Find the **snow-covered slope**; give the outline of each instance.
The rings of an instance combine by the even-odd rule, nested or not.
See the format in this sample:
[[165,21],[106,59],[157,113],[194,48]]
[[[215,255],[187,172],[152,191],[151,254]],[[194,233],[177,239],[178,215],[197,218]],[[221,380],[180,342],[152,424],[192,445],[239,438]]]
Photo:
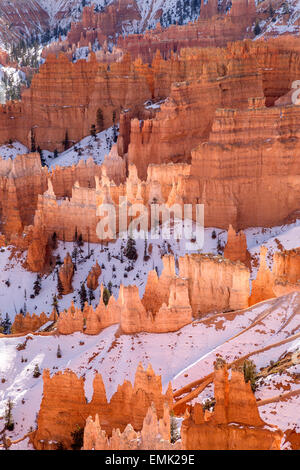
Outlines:
[[261,31],[256,37],[256,39],[263,37],[276,37],[285,34],[290,34],[295,35],[299,34],[300,28],[299,22],[300,16],[300,0],[289,0],[285,1],[277,0],[272,0],[272,2],[265,0],[264,1],[257,3],[258,18],[263,15],[264,19],[260,20],[259,24]]
[[[283,298],[269,301],[234,315],[230,313],[196,322],[183,328],[178,332],[158,335],[152,334],[120,335],[117,331],[119,326],[113,326],[104,330],[97,336],[89,336],[78,333],[68,336],[37,336],[29,335],[24,349],[16,348],[25,341],[26,337],[12,338],[0,338],[0,416],[4,414],[5,405],[10,397],[14,404],[13,415],[16,424],[14,432],[7,434],[14,439],[23,437],[31,428],[35,429],[35,418],[40,406],[42,395],[42,378],[33,378],[33,369],[37,363],[41,371],[47,367],[52,373],[69,368],[85,379],[85,390],[87,399],[91,401],[93,377],[96,371],[102,373],[108,400],[125,379],[132,381],[139,361],[146,367],[150,362],[156,373],[161,375],[164,391],[171,380],[175,388],[189,383],[195,379],[200,379],[213,372],[213,363],[218,353],[230,361],[251,352],[258,369],[269,365],[271,360],[277,361],[280,356],[290,352],[299,351],[299,340],[292,336],[299,333],[299,315],[294,315],[299,307],[299,294],[293,294]],[[262,407],[262,416],[268,423],[273,424],[275,420],[283,430],[293,427],[300,428],[300,400],[295,399],[280,402],[281,409],[277,408],[274,416],[274,404]],[[263,399],[279,395],[280,391],[278,376],[259,382],[257,399]],[[291,381],[291,374],[299,374],[299,364],[295,363],[280,377],[283,383],[289,381],[291,390],[298,390],[300,386],[296,380]],[[213,387],[211,386],[196,400],[201,401],[213,396]],[[56,354],[59,344],[62,352],[62,358],[58,359]],[[283,340],[287,341],[279,347],[273,345]],[[270,347],[265,352],[260,350],[265,347]]]

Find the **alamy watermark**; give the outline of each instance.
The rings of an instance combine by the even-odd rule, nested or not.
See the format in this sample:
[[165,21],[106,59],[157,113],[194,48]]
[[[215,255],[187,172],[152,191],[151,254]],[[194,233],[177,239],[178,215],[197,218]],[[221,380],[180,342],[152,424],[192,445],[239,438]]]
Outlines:
[[186,243],[186,248],[191,250],[197,246],[197,249],[201,249],[204,244],[204,204],[175,204],[169,207],[165,204],[152,203],[148,206],[140,203],[128,204],[127,197],[120,197],[118,206],[110,203],[100,204],[97,209],[97,215],[100,219],[97,225],[96,232],[99,240],[106,241],[114,240],[118,238],[125,239],[131,238],[136,239],[149,239],[153,240],[161,238],[164,240],[169,240],[173,239],[177,240],[184,239]]

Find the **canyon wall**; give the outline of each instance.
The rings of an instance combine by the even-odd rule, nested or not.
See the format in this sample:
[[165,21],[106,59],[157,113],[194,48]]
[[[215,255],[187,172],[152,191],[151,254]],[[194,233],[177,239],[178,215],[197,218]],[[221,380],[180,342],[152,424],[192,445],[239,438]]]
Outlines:
[[44,385],[42,401],[37,422],[38,427],[33,438],[34,447],[39,450],[56,449],[61,445],[65,448],[70,448],[72,441],[71,433],[79,427],[84,428],[86,420],[89,416],[94,417],[98,414],[99,424],[108,436],[112,435],[113,429],[119,429],[122,433],[129,422],[135,431],[140,431],[149,408],[153,403],[159,420],[164,419],[165,403],[171,408],[173,400],[170,385],[165,395],[162,391],[161,376],[156,376],[150,365],[145,371],[140,363],[136,372],[134,384],[125,381],[123,385],[119,385],[117,390],[108,403],[102,378],[100,374],[95,375],[93,387],[94,393],[91,401],[87,403],[84,392],[84,381],[71,371],[60,372],[51,377],[49,371],[45,370],[43,376]]
[[[95,12],[93,6],[84,8],[81,22],[71,23],[71,29],[64,40],[60,40],[43,49],[43,57],[47,57],[49,53],[63,51],[72,58],[76,52],[76,48],[87,47],[91,49],[96,40],[104,49],[108,39],[115,39],[117,49],[124,52],[130,52],[133,58],[141,57],[145,61],[150,63],[158,49],[165,59],[170,57],[173,52],[177,52],[186,47],[200,47],[223,46],[232,41],[253,37],[253,32],[250,26],[256,18],[255,2],[251,0],[234,0],[229,11],[226,11],[224,2],[218,5],[215,0],[210,0],[201,6],[200,16],[198,20],[181,26],[175,24],[163,29],[158,21],[155,29],[147,29],[141,34],[124,34],[128,24],[128,30],[135,28],[129,25],[142,21],[141,14],[135,0],[122,0],[109,5],[103,12]],[[140,29],[144,30],[148,20],[148,16],[140,26]],[[158,10],[156,18],[157,21],[163,10]],[[101,54],[101,59],[105,58],[105,54]]]
[[279,450],[283,433],[274,427],[267,426],[260,417],[257,406],[255,397],[251,389],[250,382],[245,383],[243,371],[238,368],[231,370],[231,380],[228,379],[227,367],[223,360],[219,359],[215,363],[214,382],[214,394],[216,402],[214,410],[210,416],[204,416],[202,404],[198,403],[193,406],[190,416],[183,421],[181,432],[183,449],[191,450]]

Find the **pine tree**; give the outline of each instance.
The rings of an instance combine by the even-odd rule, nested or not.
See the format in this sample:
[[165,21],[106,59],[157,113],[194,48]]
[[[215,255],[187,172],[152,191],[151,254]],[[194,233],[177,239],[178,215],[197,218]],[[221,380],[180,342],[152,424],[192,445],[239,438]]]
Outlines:
[[38,274],[35,282],[34,283],[33,288],[35,297],[36,296],[38,296],[41,290],[41,279],[39,274]]
[[97,135],[96,128],[95,124],[92,124],[91,127],[90,133],[92,137],[94,137],[96,140],[96,133]]
[[97,124],[98,132],[102,132],[104,128],[104,120],[103,113],[101,108],[100,107],[97,111],[96,120],[97,118]]
[[37,378],[41,376],[41,374],[38,364],[36,364],[34,369],[33,376],[35,378]]
[[109,289],[106,286],[103,291],[103,301],[106,306],[108,305],[109,300],[111,296]]
[[116,112],[114,109],[112,118],[113,122],[113,142],[116,143],[117,141],[118,133],[116,123]]
[[244,375],[245,381],[246,383],[250,381],[252,391],[255,392],[255,391],[257,387],[256,381],[257,379],[256,367],[255,363],[251,360],[245,360],[243,366]]
[[55,148],[53,157],[56,158],[58,157],[58,150],[56,149]]
[[253,31],[254,31],[255,36],[259,35],[261,32],[261,28],[258,20],[256,20],[255,26]]
[[81,286],[79,293],[80,297],[80,302],[82,312],[83,311],[85,304],[88,301],[86,288],[84,283],[82,283]]
[[6,335],[10,334],[12,324],[9,317],[8,313],[6,313],[5,318],[2,322],[3,333]]
[[64,141],[63,142],[65,152],[66,151],[66,149],[67,151],[70,146],[69,138],[68,134],[68,130],[66,130],[65,137]]
[[12,414],[13,402],[10,400],[12,399],[8,399],[5,410],[5,429],[9,431],[13,431],[14,429],[14,422]]
[[89,301],[90,306],[92,302],[95,298],[94,292],[90,287],[88,293]]
[[61,298],[64,292],[64,290],[60,277],[58,272],[57,275],[57,289],[59,297],[60,298]]
[[132,261],[136,261],[138,257],[135,240],[131,237],[129,237],[127,241],[127,243],[125,251],[125,255],[128,259]]
[[62,357],[61,348],[60,350],[60,345],[58,345],[57,352],[57,358],[61,358]]
[[58,302],[57,296],[54,293],[52,301],[52,306],[55,311],[56,311],[57,315],[59,315]]
[[72,252],[72,258],[74,261],[74,268],[76,272],[77,269],[77,262],[78,254],[78,250],[77,246],[75,246]]
[[144,248],[144,261],[147,262],[150,258],[148,254],[148,249],[147,240],[145,237]]
[[170,433],[171,443],[175,443],[178,439],[178,428],[176,420],[174,414],[171,414],[170,419]]
[[35,137],[33,129],[31,129],[31,152],[36,152],[36,148]]
[[57,248],[57,235],[55,231],[52,235],[51,240],[52,238],[52,248],[53,250]]
[[78,239],[77,243],[79,247],[83,246],[84,242],[83,244],[83,238],[81,233],[78,238]]

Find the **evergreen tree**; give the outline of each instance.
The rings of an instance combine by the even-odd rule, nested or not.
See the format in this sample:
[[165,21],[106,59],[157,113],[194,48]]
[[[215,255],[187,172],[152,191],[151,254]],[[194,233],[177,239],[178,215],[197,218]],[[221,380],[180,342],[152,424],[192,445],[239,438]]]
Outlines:
[[31,135],[30,133],[31,139],[31,152],[36,152],[36,146],[35,137],[33,129],[31,129]]
[[61,298],[64,292],[63,286],[60,278],[59,273],[57,273],[57,289],[59,297]]
[[12,324],[9,317],[8,313],[6,313],[5,318],[2,322],[1,328],[2,326],[3,330],[3,334],[7,335],[10,334]]
[[104,128],[104,120],[103,113],[101,108],[100,107],[97,111],[96,120],[97,118],[97,124],[98,132],[102,132]]
[[65,137],[64,141],[63,142],[64,149],[65,151],[69,149],[70,145],[69,137],[68,134],[68,130],[66,130]]
[[106,306],[108,305],[109,300],[111,296],[109,289],[106,286],[103,291],[103,301]]
[[55,231],[52,235],[51,240],[52,238],[52,248],[53,250],[57,248],[57,235]]
[[57,352],[57,358],[61,358],[62,356],[60,345],[58,345]]
[[148,254],[148,249],[147,240],[145,237],[144,246],[144,260],[145,262],[149,260],[150,258]]
[[113,122],[113,142],[115,143],[117,142],[118,132],[116,122],[116,112],[114,109],[112,118]]
[[9,431],[13,431],[15,426],[12,414],[13,402],[12,403],[11,399],[8,399],[5,410],[5,429]]
[[42,151],[40,147],[38,147],[37,150],[40,156],[41,164],[44,168],[44,166],[48,166],[44,157],[43,151]]
[[34,369],[33,376],[35,378],[37,378],[41,376],[41,374],[38,364],[36,364]]
[[110,280],[107,287],[111,297],[112,294],[112,283]]
[[138,257],[135,240],[131,237],[129,237],[127,241],[127,244],[125,250],[125,255],[128,259],[132,261],[136,261]]
[[58,157],[58,150],[56,149],[55,148],[53,157],[56,158]]
[[81,233],[78,238],[78,239],[77,243],[79,247],[83,246],[84,242],[83,244],[83,238]]
[[173,413],[171,413],[170,420],[170,433],[171,443],[175,444],[174,443],[178,440],[179,437],[178,434],[178,428],[177,423],[175,417]]
[[88,293],[89,301],[90,306],[92,302],[95,298],[94,292],[90,287]]
[[80,303],[82,312],[83,311],[85,304],[88,301],[86,288],[85,287],[85,283],[82,283],[81,286],[79,293],[80,297]]
[[39,274],[38,274],[35,282],[34,283],[33,288],[35,297],[36,296],[38,296],[41,290],[41,278]]
[[78,250],[77,246],[75,246],[72,252],[72,258],[74,261],[74,268],[76,272],[77,269],[77,262],[78,254]]
[[255,392],[255,391],[257,387],[256,381],[257,379],[256,367],[255,363],[251,360],[245,360],[243,366],[244,375],[245,381],[246,383],[250,381],[252,391]]
[[57,315],[59,315],[58,302],[57,296],[54,293],[52,301],[52,306],[55,311],[56,311]]
[[93,139],[96,139],[96,133],[97,135],[96,128],[95,124],[92,124],[90,132],[91,136],[95,138]]
[[258,20],[256,20],[255,26],[253,31],[254,31],[255,36],[259,35],[261,32],[261,28]]

